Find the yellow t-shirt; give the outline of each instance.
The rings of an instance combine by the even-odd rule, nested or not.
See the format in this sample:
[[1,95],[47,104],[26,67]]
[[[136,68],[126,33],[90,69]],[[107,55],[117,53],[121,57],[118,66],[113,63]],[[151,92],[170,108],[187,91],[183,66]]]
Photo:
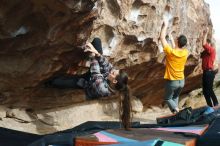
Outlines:
[[166,68],[165,72],[164,79],[173,80],[183,80],[184,78],[184,67],[187,60],[188,54],[188,50],[184,48],[182,49],[174,49],[172,48],[168,45],[167,44],[164,48],[164,51],[166,55]]

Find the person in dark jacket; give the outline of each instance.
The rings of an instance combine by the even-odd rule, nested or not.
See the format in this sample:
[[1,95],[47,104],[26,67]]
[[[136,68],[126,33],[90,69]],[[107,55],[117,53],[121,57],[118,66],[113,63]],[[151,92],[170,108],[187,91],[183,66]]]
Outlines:
[[97,98],[110,96],[115,94],[118,92],[122,95],[120,107],[120,118],[124,127],[124,128],[128,130],[130,126],[131,116],[131,107],[130,94],[128,84],[128,76],[126,72],[122,70],[115,69],[111,63],[102,55],[102,50],[101,41],[99,38],[95,38],[92,42],[93,43],[87,43],[86,45],[86,49],[83,51],[89,53],[91,58],[90,63],[90,67],[89,71],[85,74],[81,75],[75,75],[67,77],[61,76],[62,77],[57,77],[48,81],[50,87],[60,88],[83,89],[84,89],[86,96],[87,99],[97,99]]

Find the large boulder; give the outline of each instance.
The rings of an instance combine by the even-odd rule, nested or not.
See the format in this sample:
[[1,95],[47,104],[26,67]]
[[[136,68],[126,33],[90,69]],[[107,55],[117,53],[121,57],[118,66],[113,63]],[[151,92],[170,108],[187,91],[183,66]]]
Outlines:
[[199,65],[203,31],[206,26],[212,27],[208,5],[202,0],[173,1],[167,0],[158,1],[157,0],[70,0],[15,0],[11,1],[3,0],[0,3],[0,100],[1,104],[16,107],[20,107],[28,109],[46,109],[65,106],[80,102],[84,102],[85,100],[83,91],[75,90],[44,88],[43,83],[48,79],[57,75],[65,74],[70,67],[80,74],[82,69],[78,67],[78,63],[85,58],[82,50],[79,46],[83,46],[87,40],[91,41],[95,37],[100,37],[103,42],[104,53],[116,67],[127,70],[131,79],[129,83],[134,96],[140,99],[145,106],[150,105],[157,105],[161,103],[163,98],[164,86],[163,73],[164,75],[164,64],[159,61],[160,53],[160,43],[158,40],[160,34],[164,13],[169,11],[173,19],[172,27],[174,32],[174,37],[183,34],[187,36],[189,42],[187,47],[190,53],[185,72],[186,76],[186,85],[183,92],[188,92],[200,86],[201,69]]

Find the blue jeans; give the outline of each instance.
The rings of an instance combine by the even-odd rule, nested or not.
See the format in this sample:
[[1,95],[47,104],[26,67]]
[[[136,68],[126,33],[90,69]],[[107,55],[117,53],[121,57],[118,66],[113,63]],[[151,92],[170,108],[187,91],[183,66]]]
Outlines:
[[176,110],[174,109],[178,108],[179,94],[180,96],[181,91],[184,86],[185,82],[184,78],[183,80],[166,80],[165,89],[165,97],[164,99],[166,103],[167,103],[169,108],[172,111],[170,112],[175,112]]

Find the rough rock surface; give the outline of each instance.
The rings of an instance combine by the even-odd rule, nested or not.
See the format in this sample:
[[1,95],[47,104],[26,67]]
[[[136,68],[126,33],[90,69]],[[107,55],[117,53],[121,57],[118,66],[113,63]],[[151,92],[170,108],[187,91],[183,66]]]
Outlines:
[[158,61],[160,56],[159,51],[160,47],[160,43],[158,40],[160,33],[163,19],[165,11],[170,11],[171,16],[173,16],[173,24],[169,24],[173,28],[168,30],[173,32],[174,37],[182,34],[186,35],[189,41],[187,48],[190,50],[190,55],[187,64],[185,73],[187,77],[184,92],[188,92],[200,86],[200,79],[199,54],[201,50],[201,43],[204,26],[211,26],[211,23],[209,19],[209,11],[208,7],[203,0],[179,1],[173,1],[165,0],[161,1],[155,0],[128,0],[124,1],[120,0],[108,1],[103,0],[98,2],[99,18],[95,21],[92,36],[99,36],[104,42],[104,53],[111,56],[110,57],[113,63],[120,68],[126,68],[131,78],[130,85],[134,95],[142,100],[145,105],[157,105],[161,103],[163,97],[164,87],[164,82],[163,78],[164,72],[164,65]]
[[[54,76],[65,74],[70,67],[72,72],[81,73],[86,69],[78,66],[78,63],[86,58],[83,52],[82,47],[88,39],[90,41],[95,37],[100,37],[103,43],[104,53],[116,67],[127,70],[129,74],[130,80],[129,84],[135,98],[132,103],[134,112],[134,120],[149,123],[154,123],[156,117],[171,113],[166,107],[161,107],[164,93],[164,82],[163,78],[164,70],[164,64],[160,61],[164,58],[161,52],[161,45],[158,39],[160,34],[163,18],[172,18],[170,24],[169,32],[173,31],[173,37],[183,34],[186,35],[189,41],[187,48],[191,51],[185,70],[186,82],[183,93],[187,93],[201,86],[201,63],[200,56],[203,31],[208,25],[212,30],[212,24],[210,18],[209,6],[202,0],[182,0],[176,1],[172,0],[12,0],[0,0],[0,105],[0,127],[4,127],[29,132],[42,134],[49,133],[70,128],[89,120],[112,121],[118,121],[118,99],[117,97],[94,100],[95,101],[85,101],[83,90],[76,90],[45,88],[43,83]],[[180,107],[187,106],[197,107],[205,104],[204,98],[199,95],[201,90],[192,92],[181,100]],[[219,96],[220,94],[219,87],[216,91]]]
[[181,34],[185,34],[189,41],[187,48],[191,51],[186,67],[186,85],[183,92],[188,92],[200,86],[200,78],[199,56],[203,31],[206,26],[212,27],[208,5],[202,0],[176,1],[164,0],[160,1],[156,0],[100,0],[96,1],[88,0],[50,0],[46,1],[42,0],[20,0],[10,1],[4,0],[0,2],[0,48],[0,100],[2,104],[18,107],[37,109],[51,108],[65,106],[84,101],[84,95],[82,91],[61,90],[45,88],[43,82],[54,76],[66,73],[67,69],[71,67],[80,73],[81,69],[77,65],[85,56],[80,48],[86,41],[91,39],[96,36],[100,37],[103,42],[104,53],[116,67],[126,69],[130,77],[130,86],[133,92],[134,96],[141,99],[144,105],[159,105],[162,100],[164,82],[163,78],[164,70],[164,65],[158,61],[160,44],[158,40],[162,24],[163,14],[169,11],[173,19],[173,26],[174,36]]

